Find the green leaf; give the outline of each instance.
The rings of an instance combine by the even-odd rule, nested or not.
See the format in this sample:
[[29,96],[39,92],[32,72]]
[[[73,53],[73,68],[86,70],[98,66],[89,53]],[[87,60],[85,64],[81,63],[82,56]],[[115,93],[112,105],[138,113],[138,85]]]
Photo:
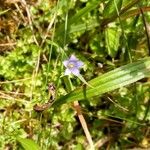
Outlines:
[[110,18],[115,15],[117,15],[117,11],[120,11],[122,4],[122,0],[109,0],[109,2],[107,3],[103,12],[103,17],[106,18]]
[[25,150],[40,150],[40,148],[34,141],[30,139],[26,139],[18,137],[17,140]]
[[87,86],[80,87],[71,92],[65,96],[62,97],[55,101],[53,104],[54,107],[57,107],[62,104],[75,101],[78,100],[83,100],[87,98],[91,98],[91,97],[100,95],[114,90],[124,86],[128,85],[137,81],[150,75],[150,57],[147,57],[136,62],[120,67],[102,75],[95,78],[88,82],[94,88],[86,87]]
[[118,50],[119,45],[120,31],[119,33],[118,28],[108,28],[105,30],[105,34],[106,44],[108,54],[112,57],[115,57]]

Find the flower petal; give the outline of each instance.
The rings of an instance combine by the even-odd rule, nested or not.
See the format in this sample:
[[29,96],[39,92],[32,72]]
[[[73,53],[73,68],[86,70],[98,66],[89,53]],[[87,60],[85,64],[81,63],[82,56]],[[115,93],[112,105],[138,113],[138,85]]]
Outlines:
[[79,68],[83,66],[85,64],[81,61],[77,61],[77,67]]
[[65,71],[65,75],[70,75],[71,74],[71,70],[67,69]]
[[69,60],[70,61],[77,61],[78,59],[73,55],[72,54]]
[[75,76],[79,76],[80,74],[79,69],[75,68],[71,70],[71,73],[75,75]]
[[69,62],[70,61],[67,60],[63,61],[63,64],[66,68],[67,66]]

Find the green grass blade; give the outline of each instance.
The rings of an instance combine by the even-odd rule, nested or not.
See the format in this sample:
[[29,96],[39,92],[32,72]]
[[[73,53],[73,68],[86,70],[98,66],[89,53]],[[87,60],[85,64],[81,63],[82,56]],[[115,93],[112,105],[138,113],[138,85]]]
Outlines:
[[85,7],[79,11],[78,12],[78,13],[73,16],[69,21],[70,24],[76,23],[77,21],[81,19],[81,17],[82,17],[97,7],[97,6],[100,2],[101,1],[96,1],[98,0],[94,1],[89,4]]
[[[115,5],[114,0],[110,0],[106,5],[103,13],[103,17],[106,18],[111,18],[112,16],[117,15],[117,11]],[[122,4],[122,0],[116,0],[117,9],[120,11]]]
[[2,15],[8,12],[10,9],[9,9],[2,11],[1,9],[0,11],[0,15]]
[[55,101],[53,105],[56,107],[64,103],[72,102],[78,100],[84,100],[86,95],[86,98],[90,98],[94,96],[97,96],[124,86],[128,85],[137,81],[150,75],[150,57],[147,57],[136,62],[120,67],[102,75],[95,78],[88,82],[90,85],[94,87],[95,88],[86,87],[86,89],[82,87],[80,87],[76,89],[70,93],[65,96],[62,97]]
[[[91,11],[97,7],[100,2],[100,1],[95,0],[95,1],[90,2],[87,6],[78,11],[75,15],[69,18],[68,19],[68,24],[67,22],[68,29],[67,33],[69,34],[71,26],[71,25],[76,24],[82,24],[80,23],[79,22],[83,16],[84,16]],[[59,37],[58,41],[61,43],[62,43],[61,40],[62,38],[63,40],[63,36],[65,32],[65,23],[62,23],[56,31],[55,37],[57,38]]]
[[68,34],[76,32],[81,32],[87,30],[85,31],[92,30],[94,28],[99,26],[99,24],[95,19],[92,23],[90,22],[89,24],[83,23],[75,25],[73,25],[71,26],[69,31]]

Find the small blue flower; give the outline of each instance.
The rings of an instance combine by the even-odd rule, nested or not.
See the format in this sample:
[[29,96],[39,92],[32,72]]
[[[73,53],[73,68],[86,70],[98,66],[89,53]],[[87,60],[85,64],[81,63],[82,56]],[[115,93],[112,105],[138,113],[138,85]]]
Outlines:
[[85,64],[83,62],[78,60],[74,55],[70,55],[72,56],[67,60],[63,61],[64,66],[66,67],[65,74],[66,75],[70,75],[71,73],[76,76],[79,76],[80,74],[80,70],[79,69]]

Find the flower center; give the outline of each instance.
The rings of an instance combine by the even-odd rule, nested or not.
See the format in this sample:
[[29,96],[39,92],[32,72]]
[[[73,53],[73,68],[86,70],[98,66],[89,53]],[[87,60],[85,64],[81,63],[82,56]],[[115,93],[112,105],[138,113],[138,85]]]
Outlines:
[[76,66],[72,63],[69,63],[68,66],[68,68],[74,68]]

